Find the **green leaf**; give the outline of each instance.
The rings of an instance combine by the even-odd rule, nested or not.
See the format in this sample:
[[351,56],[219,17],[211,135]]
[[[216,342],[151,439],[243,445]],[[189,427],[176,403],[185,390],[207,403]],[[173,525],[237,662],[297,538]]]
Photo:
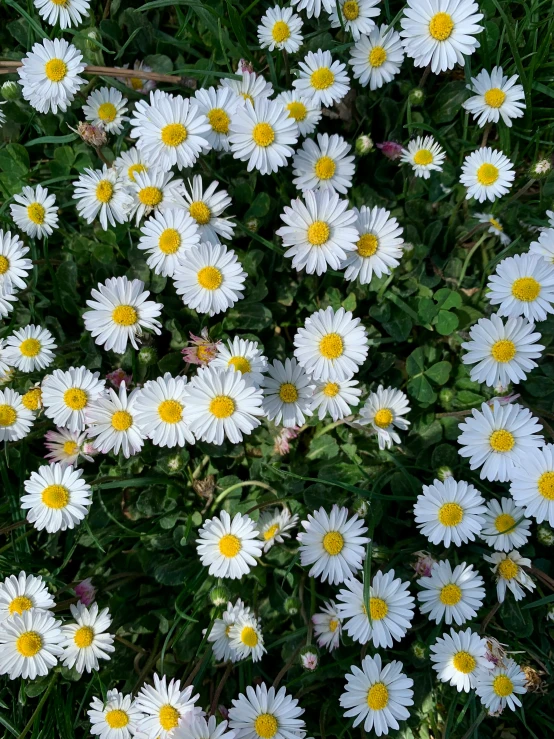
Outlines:
[[273,317],[271,311],[264,305],[260,303],[250,303],[242,305],[239,303],[236,307],[229,310],[226,315],[224,321],[225,330],[237,329],[246,330],[260,330],[269,326],[273,321]]
[[424,352],[422,347],[417,347],[408,357],[406,361],[406,370],[409,376],[414,376],[423,373],[425,370],[425,365]]
[[447,336],[453,333],[459,327],[459,319],[454,313],[444,310],[440,310],[434,324],[439,334]]
[[501,611],[502,620],[507,629],[513,634],[517,634],[518,638],[525,638],[531,636],[534,629],[532,617],[528,610],[523,610],[520,606],[513,598],[510,594],[503,604]]
[[260,192],[255,198],[247,212],[246,211],[245,219],[252,218],[260,218],[265,216],[269,212],[270,206],[270,196],[265,192]]
[[307,455],[307,458],[312,460],[319,459],[331,459],[335,457],[339,454],[339,447],[335,439],[328,434],[325,434],[312,440],[310,446],[310,450]]
[[459,293],[456,292],[447,288],[442,288],[435,293],[433,297],[437,303],[439,308],[443,310],[456,309],[462,307],[462,299]]
[[449,361],[440,361],[425,371],[425,375],[434,382],[440,385],[445,384],[449,378],[452,367]]
[[11,176],[18,177],[24,177],[28,173],[30,166],[29,154],[23,145],[10,143],[4,148],[0,150],[0,168],[5,173]]
[[415,377],[408,382],[407,387],[408,393],[417,400],[422,403],[431,403],[436,400],[437,396],[432,387],[424,375],[422,374]]

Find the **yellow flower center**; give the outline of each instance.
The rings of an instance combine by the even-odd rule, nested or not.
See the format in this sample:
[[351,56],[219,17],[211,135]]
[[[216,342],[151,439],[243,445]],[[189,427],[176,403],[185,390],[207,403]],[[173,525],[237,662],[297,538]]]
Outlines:
[[82,626],[75,632],[74,637],[74,642],[76,646],[80,649],[89,647],[92,645],[94,638],[94,630],[89,626]]
[[387,616],[388,612],[388,605],[383,599],[375,597],[371,597],[369,600],[369,610],[370,616],[372,620],[382,620]]
[[178,250],[181,244],[181,237],[178,231],[173,228],[167,228],[161,233],[158,246],[161,252],[167,255],[175,254]]
[[36,357],[40,353],[41,347],[41,342],[34,338],[28,338],[21,342],[19,349],[22,355],[29,358]]
[[197,356],[200,361],[209,362],[212,357],[213,352],[210,348],[209,345],[205,346],[200,344],[197,349]]
[[491,348],[491,354],[494,360],[500,363],[506,363],[512,360],[516,354],[516,345],[510,340],[503,339],[495,342]]
[[123,728],[127,726],[129,722],[129,718],[127,713],[120,709],[113,709],[106,712],[105,716],[105,720],[109,727],[113,729],[119,729]]
[[173,123],[165,126],[164,127],[161,132],[161,138],[163,143],[167,146],[172,147],[176,147],[182,144],[187,139],[188,135],[187,129],[180,123]]
[[10,262],[9,261],[5,256],[1,255],[0,256],[0,274],[5,274],[8,270],[10,266]]
[[314,246],[320,246],[324,243],[327,242],[330,236],[330,227],[326,222],[320,221],[314,221],[309,227],[307,233],[307,239],[310,244]]
[[289,113],[289,117],[293,118],[296,122],[304,121],[307,115],[307,108],[302,102],[294,101],[286,104],[286,109]]
[[387,408],[383,408],[378,410],[374,417],[374,424],[380,428],[386,428],[390,426],[394,419],[393,413]]
[[496,219],[491,217],[488,222],[496,229],[502,232],[503,231],[503,227],[501,223]]
[[322,541],[323,547],[327,553],[331,556],[335,556],[339,554],[344,547],[344,539],[341,533],[337,531],[331,531],[326,533]]
[[499,176],[499,172],[498,168],[494,165],[490,163],[484,163],[478,168],[476,176],[479,183],[485,186],[489,186],[495,183]]
[[266,122],[260,122],[255,125],[252,132],[252,137],[255,144],[263,148],[267,147],[273,143],[275,139],[275,132],[271,125]]
[[167,423],[174,424],[182,420],[183,407],[182,404],[175,400],[170,399],[168,400],[164,400],[158,407],[158,414],[161,420]]
[[208,290],[217,290],[221,285],[223,280],[223,276],[221,272],[218,268],[211,266],[207,266],[200,269],[197,275],[197,279],[200,286]]
[[67,65],[62,59],[54,58],[46,62],[44,70],[46,75],[50,81],[54,82],[58,82],[62,81],[65,77],[67,73]]
[[323,389],[323,394],[327,397],[333,398],[338,394],[340,390],[340,386],[336,383],[332,382],[328,382]]
[[130,79],[131,87],[135,90],[139,90],[142,88],[144,80],[138,77],[134,77]]
[[31,599],[25,596],[18,596],[12,600],[8,607],[9,614],[12,615],[16,613],[20,615],[25,611],[30,610],[33,606]]
[[148,186],[141,189],[138,194],[138,197],[141,203],[149,207],[154,207],[160,204],[163,198],[163,194],[160,188],[153,186]]
[[33,388],[23,395],[22,400],[23,405],[29,410],[35,411],[40,407],[42,400],[42,393],[41,388],[37,387],[38,388]]
[[16,642],[16,648],[20,655],[27,658],[34,657],[42,648],[42,637],[37,632],[31,631],[21,633]]
[[437,12],[431,19],[429,25],[429,33],[436,41],[444,41],[448,39],[454,30],[454,23],[450,14],[443,12]]
[[252,95],[248,93],[244,92],[241,92],[240,94],[246,102],[246,100],[247,100],[251,102],[252,104],[254,103],[254,99]]
[[112,198],[114,190],[113,184],[108,180],[101,180],[98,184],[96,188],[96,197],[98,201],[105,204],[109,203]]
[[263,535],[265,540],[268,541],[274,538],[276,534],[279,529],[279,525],[278,524],[274,524],[268,528],[264,533]]
[[219,550],[221,554],[225,557],[230,558],[236,557],[241,550],[242,546],[239,538],[232,534],[225,534],[219,541]]
[[5,427],[12,426],[16,422],[17,418],[17,414],[13,407],[4,403],[3,405],[0,405],[0,426]]
[[180,717],[178,710],[169,704],[166,704],[160,708],[159,715],[159,721],[161,726],[164,730],[169,731],[177,727],[179,723]]
[[80,388],[74,387],[65,391],[64,396],[64,403],[72,410],[78,411],[83,409],[87,404],[88,400],[88,396],[86,392]]
[[258,642],[258,636],[255,630],[251,626],[246,626],[241,630],[240,639],[243,644],[251,648],[257,647]]
[[63,445],[63,449],[64,453],[70,456],[74,455],[77,452],[78,448],[78,444],[74,441],[66,441]]
[[43,205],[37,202],[34,202],[27,206],[27,213],[28,217],[31,221],[37,225],[42,225],[45,219],[46,211]]
[[367,706],[373,711],[379,711],[384,709],[388,705],[389,699],[389,691],[384,683],[379,682],[372,685],[367,694]]
[[313,72],[310,79],[312,87],[318,90],[325,90],[332,86],[335,80],[335,76],[331,70],[327,67],[321,67]]
[[207,117],[213,131],[219,134],[228,134],[229,130],[230,118],[228,114],[221,108],[214,108],[207,112]]
[[135,174],[140,173],[147,171],[147,167],[141,163],[137,163],[130,166],[127,171],[127,175],[132,182],[135,182]]
[[315,172],[316,176],[320,179],[325,180],[331,179],[334,175],[336,170],[336,165],[332,158],[325,156],[321,156],[317,161],[315,165]]
[[278,721],[272,714],[264,713],[256,717],[254,724],[254,729],[261,739],[271,739],[277,733],[278,727]]
[[505,698],[510,695],[513,691],[513,682],[508,676],[504,675],[499,675],[494,678],[492,686],[494,693],[499,697]]
[[46,507],[57,510],[66,507],[70,499],[70,492],[66,487],[58,484],[52,484],[43,489],[41,496],[42,502]]
[[338,333],[329,333],[322,338],[319,343],[319,350],[321,355],[325,358],[333,361],[343,355],[344,350],[344,346],[342,338]]
[[359,6],[357,0],[347,0],[343,6],[343,12],[344,16],[348,21],[352,21],[357,19],[359,15]]
[[282,43],[290,37],[290,30],[288,26],[284,21],[280,20],[275,23],[272,29],[272,36],[273,40],[277,43]]
[[538,490],[541,496],[547,500],[554,500],[554,472],[548,471],[541,475],[538,481]]
[[500,533],[504,533],[511,530],[516,525],[516,521],[512,515],[504,513],[497,516],[494,523],[496,530]]
[[134,325],[138,319],[138,315],[136,309],[129,305],[119,305],[112,311],[112,319],[117,325],[126,327]]
[[234,401],[231,397],[224,395],[217,396],[211,400],[209,408],[210,411],[216,418],[221,419],[230,417],[235,411],[236,406]]
[[500,108],[505,101],[506,97],[506,93],[502,90],[498,88],[492,88],[484,94],[484,99],[486,104],[493,108]]
[[209,207],[202,201],[195,201],[190,205],[189,212],[191,217],[197,221],[200,225],[204,225],[208,224],[211,218],[211,212]]
[[419,149],[414,155],[414,164],[421,166],[427,166],[433,162],[433,155],[431,151],[427,149]]
[[449,583],[441,589],[439,597],[441,603],[446,606],[454,606],[460,601],[462,597],[462,593],[461,589],[457,584]]
[[339,621],[336,619],[331,619],[329,622],[329,630],[334,633],[338,627],[339,625]]
[[111,424],[114,429],[118,431],[126,431],[132,426],[133,422],[133,418],[129,412],[122,410],[118,410],[112,415]]
[[512,285],[511,291],[513,296],[518,300],[525,302],[532,302],[539,296],[541,289],[540,283],[534,277],[522,277],[515,280]]
[[458,503],[452,502],[448,502],[441,506],[438,512],[438,520],[443,526],[450,527],[459,525],[463,519],[464,515],[463,508]]
[[110,102],[105,102],[100,105],[98,109],[98,118],[104,122],[109,123],[113,122],[115,119],[117,114],[117,110],[114,104]]
[[515,443],[515,439],[512,433],[504,429],[500,429],[493,432],[488,440],[493,451],[500,453],[505,453],[511,451]]
[[509,580],[515,578],[518,574],[519,570],[519,566],[515,562],[509,558],[504,558],[498,565],[497,571],[503,579]]
[[475,669],[476,665],[476,660],[472,655],[465,651],[459,651],[454,655],[452,660],[454,668],[458,671],[464,674],[469,674]]
[[68,4],[69,0],[51,0],[51,2],[55,5],[64,7]]
[[280,387],[279,393],[279,397],[282,402],[287,403],[294,403],[298,398],[298,393],[297,389],[294,384],[290,383],[283,383]]
[[387,53],[384,48],[380,46],[375,46],[371,51],[368,58],[368,62],[372,67],[377,68],[381,67],[387,59]]
[[251,370],[251,365],[249,361],[245,357],[239,356],[233,356],[228,362],[228,367],[233,367],[235,371],[238,371],[242,373],[249,373]]

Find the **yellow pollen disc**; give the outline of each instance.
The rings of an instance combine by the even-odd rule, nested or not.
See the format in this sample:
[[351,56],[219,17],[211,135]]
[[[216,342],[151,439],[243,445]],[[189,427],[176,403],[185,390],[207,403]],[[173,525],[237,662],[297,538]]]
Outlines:
[[307,109],[305,105],[300,102],[294,101],[287,104],[286,107],[290,117],[297,121],[304,121],[307,115]]
[[310,80],[312,87],[318,90],[325,90],[332,86],[335,80],[335,76],[329,68],[325,67],[321,67],[313,72],[311,75]]
[[66,441],[63,445],[63,452],[69,456],[73,455],[77,452],[78,448],[78,444],[76,442],[72,441]]
[[173,228],[167,228],[161,233],[158,245],[161,252],[167,255],[175,254],[178,250],[181,244],[181,237],[178,231]]
[[4,274],[8,271],[10,264],[9,260],[4,256],[0,254],[0,274]]
[[343,6],[343,14],[347,21],[351,21],[356,20],[359,16],[359,6],[357,0],[347,0]]
[[146,80],[136,77],[134,77],[130,79],[130,81],[131,85],[134,90],[139,90],[142,88],[143,84]]
[[64,486],[55,484],[45,487],[41,494],[42,503],[47,507],[52,509],[59,510],[67,506],[70,499],[70,494],[68,489]]
[[322,543],[323,547],[327,553],[331,556],[335,556],[339,554],[344,547],[344,539],[341,533],[337,531],[329,531],[323,538]]
[[129,722],[129,718],[127,713],[120,709],[113,709],[106,712],[105,716],[105,720],[109,727],[113,729],[119,729],[123,728],[127,726]]
[[494,360],[500,363],[506,363],[512,360],[516,354],[516,345],[510,340],[503,339],[495,342],[491,348],[491,354]]
[[162,202],[163,197],[163,193],[158,187],[152,186],[148,186],[141,189],[138,193],[138,197],[141,203],[149,207],[154,207],[158,205]]
[[503,231],[503,227],[500,222],[497,219],[493,218],[489,218],[489,223],[496,229],[502,232]]
[[340,386],[336,383],[332,382],[328,382],[323,389],[323,393],[326,397],[330,397],[330,398],[334,397],[338,394],[340,390]]
[[219,541],[219,550],[222,555],[228,558],[236,557],[241,550],[242,546],[239,538],[232,534],[225,534]]
[[380,598],[372,597],[369,601],[369,609],[370,615],[372,620],[382,620],[387,616],[388,612],[388,605],[384,600]]
[[209,361],[212,357],[212,350],[207,346],[200,345],[197,349],[197,356],[200,361]]
[[118,410],[112,415],[111,424],[114,429],[118,431],[126,431],[131,427],[133,423],[133,419],[130,413],[126,411],[122,410]]
[[224,109],[219,108],[213,108],[206,114],[213,131],[219,134],[228,134],[229,130],[230,118]]
[[264,536],[264,540],[268,541],[274,538],[279,529],[279,525],[278,524],[274,524],[268,528],[264,533],[263,536]]
[[242,629],[240,636],[240,639],[243,644],[251,648],[257,647],[258,641],[258,636],[255,630],[251,626],[247,626]]
[[264,148],[269,146],[275,141],[275,132],[271,125],[266,122],[260,122],[255,125],[252,132],[252,136],[253,140],[256,145]]
[[51,2],[55,5],[64,7],[68,4],[69,0],[51,0]]
[[191,216],[198,224],[203,225],[208,224],[211,218],[211,211],[209,207],[202,201],[195,201],[190,205],[189,212]]
[[503,579],[509,580],[515,578],[519,571],[519,566],[512,560],[508,558],[504,558],[498,565],[497,571]]
[[541,289],[540,283],[534,277],[522,277],[515,280],[512,285],[511,291],[513,296],[518,300],[525,302],[532,302],[539,296]]
[[42,225],[45,219],[46,211],[43,205],[37,202],[34,202],[27,206],[27,213],[28,217],[31,221],[37,225]]
[[499,429],[492,433],[489,439],[489,443],[493,451],[500,453],[505,453],[511,451],[515,444],[515,439],[512,433],[504,429]]
[[554,501],[554,472],[548,471],[541,475],[538,481],[538,490],[541,496],[547,500]]
[[8,610],[11,616],[15,613],[21,615],[25,611],[30,610],[33,606],[31,599],[25,596],[18,596],[12,600],[8,607]]
[[22,401],[23,405],[29,410],[35,411],[40,407],[42,400],[42,393],[41,388],[36,387],[30,390],[22,396]]
[[167,423],[173,424],[179,422],[182,418],[183,406],[178,401],[169,399],[171,400],[164,400],[158,407],[158,414],[161,420]]
[[331,619],[329,622],[329,627],[330,631],[334,633],[338,627],[339,623],[337,619]]
[[430,165],[433,161],[433,155],[431,151],[427,149],[419,149],[414,155],[414,164],[421,166],[425,166]]
[[485,103],[489,106],[493,108],[500,108],[506,99],[506,93],[502,90],[498,88],[492,88],[484,94]]
[[235,371],[238,371],[242,373],[249,373],[251,370],[251,365],[249,361],[245,357],[239,356],[233,356],[228,362],[228,367],[233,367]]
[[3,405],[0,405],[0,427],[5,427],[12,426],[16,422],[17,418],[17,414],[13,407],[4,403]]
[[211,400],[209,410],[216,418],[221,419],[230,417],[235,411],[235,402],[230,396],[220,395],[222,396],[217,396]]
[[147,167],[142,164],[138,163],[130,166],[127,171],[127,175],[132,182],[135,182],[135,173],[141,173],[147,171]]
[[513,691],[513,682],[508,676],[504,675],[499,675],[494,678],[492,686],[495,694],[500,697],[504,698],[510,695]]
[[253,105],[254,102],[254,99],[252,95],[248,93],[244,92],[241,92],[240,95],[244,98],[242,99],[250,101]]
[[516,525],[516,521],[512,515],[504,513],[497,516],[494,523],[496,530],[500,533],[504,533],[511,530]]
[[211,266],[207,266],[202,268],[201,268],[197,274],[197,280],[200,286],[208,290],[217,290],[221,285],[223,280],[223,276],[221,272],[218,268]]
[[454,668],[458,671],[464,674],[469,674],[475,669],[476,665],[476,660],[472,655],[465,651],[458,651],[453,657],[452,663]]
[[34,338],[28,338],[21,342],[19,349],[22,355],[29,358],[36,357],[40,353],[41,347],[41,342]]
[[446,606],[453,606],[457,604],[461,600],[462,596],[462,592],[459,586],[453,583],[449,583],[441,589],[439,597],[441,603]]
[[476,174],[478,182],[482,185],[489,186],[493,184],[497,181],[499,176],[499,172],[498,168],[494,165],[489,163],[483,163],[478,169]]
[[458,503],[450,502],[442,505],[438,512],[438,521],[444,526],[450,527],[459,525],[462,521],[464,516],[463,508]]
[[315,172],[316,176],[320,179],[325,180],[331,179],[334,175],[336,170],[336,165],[332,158],[325,156],[321,156],[317,161],[315,165]]
[[114,104],[110,102],[105,102],[100,105],[98,109],[98,118],[104,122],[109,123],[113,122],[117,115],[117,110]]
[[326,222],[320,221],[314,221],[309,227],[307,233],[307,239],[310,244],[314,246],[320,246],[324,243],[327,242],[330,236],[330,227]]
[[278,723],[276,718],[272,715],[267,713],[263,713],[256,717],[254,724],[254,729],[255,731],[261,739],[272,739],[278,731]]
[[109,203],[112,198],[114,190],[113,184],[108,180],[101,180],[96,187],[96,197],[98,201],[105,204]]
[[89,626],[82,626],[75,632],[74,637],[74,642],[77,647],[81,649],[89,647],[92,645],[94,638],[94,630]]
[[160,724],[164,730],[168,731],[177,727],[180,719],[180,715],[177,709],[170,705],[166,704],[160,708],[159,715],[159,720]]
[[394,419],[393,413],[387,408],[383,408],[378,410],[374,417],[374,424],[380,428],[387,428],[390,426]]
[[27,658],[34,657],[42,648],[42,637],[36,632],[28,631],[19,636],[16,642],[16,648],[20,655]]
[[283,21],[277,21],[274,25],[272,29],[272,36],[273,40],[277,43],[281,43],[287,40],[290,36],[290,30],[287,24]]
[[129,305],[119,305],[112,311],[112,320],[118,325],[126,327],[134,325],[138,319],[138,315],[136,309]]
[[295,386],[291,383],[283,383],[280,387],[279,393],[279,397],[282,402],[287,403],[294,403],[298,398],[298,392]]
[[450,37],[454,29],[454,23],[451,16],[445,12],[437,12],[431,19],[429,25],[429,33],[436,41],[445,41]]
[[319,350],[321,355],[325,358],[333,361],[343,355],[344,350],[344,346],[342,338],[338,333],[329,333],[322,338],[319,343]]
[[370,709],[374,711],[379,711],[384,709],[388,705],[389,699],[389,691],[384,683],[379,682],[372,685],[367,694],[367,704]]
[[188,135],[187,129],[180,123],[173,123],[165,126],[161,132],[161,141],[167,146],[172,147],[176,147],[182,144],[187,139]]
[[368,57],[368,61],[371,66],[375,68],[379,68],[384,64],[387,59],[387,53],[384,48],[380,46],[375,46],[371,51]]
[[67,65],[62,59],[54,58],[46,62],[44,70],[46,75],[50,81],[54,82],[58,82],[62,81],[65,77],[67,73]]

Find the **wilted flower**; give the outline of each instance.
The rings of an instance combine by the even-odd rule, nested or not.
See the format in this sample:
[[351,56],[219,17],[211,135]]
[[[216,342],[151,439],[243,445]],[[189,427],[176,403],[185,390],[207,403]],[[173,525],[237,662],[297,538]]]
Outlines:
[[496,666],[502,665],[507,654],[506,646],[493,637],[487,637],[487,646],[486,659]]
[[433,564],[437,561],[432,557],[430,553],[423,551],[419,551],[414,553],[417,558],[416,562],[411,565],[417,575],[421,577],[430,577]]
[[395,142],[391,141],[386,141],[376,145],[382,152],[386,157],[393,161],[400,159],[402,153],[403,147],[399,144]]
[[284,427],[275,438],[274,445],[274,452],[279,455],[283,456],[289,453],[290,449],[289,441],[297,437],[301,427],[295,426],[288,428]]
[[254,68],[252,63],[242,58],[238,62],[237,68],[237,72],[242,73],[247,72],[252,73],[254,72]]
[[188,342],[188,346],[181,350],[185,362],[204,367],[208,365],[216,356],[218,347],[221,343],[219,340],[214,342],[209,337],[208,330],[205,326],[201,332],[200,336],[194,335],[191,331],[189,334],[191,341]]
[[543,158],[531,166],[529,173],[532,178],[537,179],[547,177],[551,173],[552,169],[552,160],[545,158]]
[[69,126],[70,129],[79,135],[82,140],[89,145],[95,148],[99,148],[106,144],[108,136],[105,130],[101,127],[95,126],[90,123],[82,121],[78,123],[77,130]]
[[87,578],[75,586],[74,590],[79,599],[82,604],[88,607],[94,602],[96,593],[96,588],[93,586],[91,578]]
[[122,382],[124,381],[128,389],[132,382],[132,375],[126,373],[122,368],[118,368],[107,374],[106,378],[115,388],[119,388]]
[[487,401],[488,405],[492,408],[495,402],[501,405],[506,405],[516,401],[520,397],[520,393],[513,393],[506,395],[502,395],[502,393],[506,392],[506,389],[501,386],[497,386],[493,389],[499,394]]

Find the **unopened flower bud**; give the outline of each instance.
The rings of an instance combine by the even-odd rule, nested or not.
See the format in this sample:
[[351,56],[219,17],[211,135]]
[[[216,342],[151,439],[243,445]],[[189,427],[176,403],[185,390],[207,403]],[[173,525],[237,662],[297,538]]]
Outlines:
[[412,644],[411,650],[414,656],[417,660],[422,661],[426,661],[428,654],[428,649],[426,645],[421,641],[417,641]]
[[529,176],[535,179],[541,179],[547,177],[551,173],[553,165],[551,160],[547,158],[543,158],[532,165],[529,172]]
[[354,512],[362,518],[366,517],[369,511],[369,505],[366,499],[361,498],[357,498],[354,503],[353,508]]
[[293,616],[297,614],[300,610],[301,604],[299,599],[295,597],[288,597],[284,603],[284,608],[287,614]]
[[414,106],[420,105],[424,102],[425,94],[423,90],[419,88],[415,88],[410,91],[408,98],[411,105]]
[[315,671],[317,669],[319,662],[319,653],[316,647],[312,645],[306,645],[301,649],[299,657],[300,663],[305,670],[311,672]]
[[20,86],[17,82],[13,81],[7,81],[3,83],[0,89],[1,94],[5,101],[13,101],[18,100],[21,96],[21,90]]
[[209,595],[211,601],[213,605],[219,607],[225,605],[229,602],[230,597],[230,593],[227,587],[223,585],[219,585],[212,588]]
[[245,223],[245,227],[249,230],[255,233],[258,231],[260,225],[258,219],[254,217],[250,218],[248,218]]
[[87,578],[76,585],[74,589],[75,593],[78,597],[81,603],[87,607],[91,605],[95,599],[96,592],[96,588],[93,586],[91,578]]
[[359,136],[356,140],[355,147],[356,155],[363,156],[369,153],[374,149],[374,145],[373,141],[369,135],[363,135]]
[[450,467],[449,467],[445,465],[440,467],[439,467],[437,471],[437,475],[438,479],[444,482],[446,479],[453,476],[453,473]]
[[545,524],[541,524],[537,529],[537,533],[536,534],[538,542],[544,546],[548,546],[549,547],[554,545],[554,531],[549,525]]
[[138,355],[138,360],[140,364],[148,366],[155,364],[158,360],[158,355],[156,349],[152,347],[145,347],[140,348]]

